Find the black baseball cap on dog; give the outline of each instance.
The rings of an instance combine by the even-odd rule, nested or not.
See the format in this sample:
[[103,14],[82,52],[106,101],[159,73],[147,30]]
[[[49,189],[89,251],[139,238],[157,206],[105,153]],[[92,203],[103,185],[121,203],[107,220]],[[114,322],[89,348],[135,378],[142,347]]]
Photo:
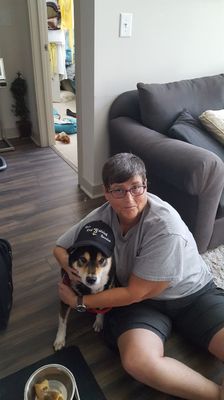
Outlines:
[[88,223],[81,229],[75,242],[72,247],[73,251],[81,247],[88,246],[92,246],[97,247],[101,251],[108,257],[112,255],[114,248],[115,244],[115,240],[113,232],[109,225],[108,225],[102,221],[96,220],[98,221],[93,221]]

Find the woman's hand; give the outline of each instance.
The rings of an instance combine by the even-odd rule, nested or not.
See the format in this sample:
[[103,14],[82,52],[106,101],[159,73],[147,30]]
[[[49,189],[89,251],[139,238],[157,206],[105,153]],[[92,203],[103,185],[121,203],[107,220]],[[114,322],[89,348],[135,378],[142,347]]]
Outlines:
[[55,246],[53,253],[59,264],[64,271],[67,272],[68,275],[70,280],[74,282],[78,282],[80,281],[80,277],[79,276],[78,271],[73,268],[69,267],[69,257],[68,253],[66,249],[59,246]]
[[69,267],[67,267],[63,269],[67,272],[67,273],[69,277],[69,278],[72,282],[76,282],[77,283],[81,281],[81,279],[77,270],[73,268]]
[[59,296],[62,301],[69,306],[75,308],[77,304],[77,297],[74,292],[70,287],[66,285],[62,282],[59,282],[58,286]]

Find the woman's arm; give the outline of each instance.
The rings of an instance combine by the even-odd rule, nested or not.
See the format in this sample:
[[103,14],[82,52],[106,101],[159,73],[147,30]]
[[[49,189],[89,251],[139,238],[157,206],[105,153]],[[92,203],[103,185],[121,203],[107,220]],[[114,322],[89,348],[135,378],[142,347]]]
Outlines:
[[58,246],[54,246],[56,247],[53,250],[53,254],[61,267],[66,271],[69,266],[68,261],[69,258],[68,253],[66,249]]
[[[98,308],[115,307],[128,305],[134,303],[139,302],[146,299],[155,297],[161,293],[169,286],[170,282],[164,281],[154,282],[156,281],[149,281],[141,279],[132,274],[127,287],[121,287],[109,289],[99,293],[95,294],[87,295],[83,296],[83,301],[87,308]],[[60,282],[59,287],[59,295],[62,301],[72,307],[76,307],[77,303],[77,297],[73,291],[67,286]]]
[[65,248],[58,246],[57,246],[53,249],[53,253],[56,259],[61,267],[68,275],[70,280],[74,281],[76,282],[80,280],[77,272],[77,274],[76,275],[74,268],[71,268],[69,265],[69,256],[67,251]]

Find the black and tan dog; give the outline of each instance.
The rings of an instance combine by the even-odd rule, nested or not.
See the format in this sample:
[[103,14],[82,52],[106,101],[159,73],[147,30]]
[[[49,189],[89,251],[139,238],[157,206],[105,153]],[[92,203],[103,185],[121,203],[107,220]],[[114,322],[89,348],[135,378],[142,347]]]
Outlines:
[[[62,271],[63,282],[72,287],[79,299],[84,295],[97,293],[112,287],[114,285],[115,269],[114,271],[113,254],[114,246],[115,242],[113,233],[110,227],[102,221],[93,221],[84,226],[81,230],[73,247],[69,252],[69,266],[73,268],[79,276],[80,281],[76,283],[69,280],[68,274]],[[68,318],[71,308],[61,301],[58,330],[54,344],[54,349],[59,350],[65,346],[66,330]],[[103,319],[104,313],[108,311],[108,309],[91,309],[87,311],[96,313],[96,318],[93,327],[96,332],[99,332],[103,326]],[[76,308],[77,311],[86,311],[86,306],[81,302]]]

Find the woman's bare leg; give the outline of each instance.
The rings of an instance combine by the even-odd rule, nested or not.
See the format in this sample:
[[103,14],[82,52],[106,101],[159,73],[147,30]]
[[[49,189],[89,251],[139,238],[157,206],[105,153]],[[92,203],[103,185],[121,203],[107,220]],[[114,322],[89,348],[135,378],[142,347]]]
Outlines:
[[217,332],[213,337],[209,344],[208,350],[219,359],[222,361],[224,361],[224,328],[223,328]]
[[222,390],[220,386],[204,377],[200,374],[175,359],[164,356],[164,348],[162,340],[154,333],[148,330],[142,329],[134,329],[126,332],[119,337],[118,343],[122,364],[126,371],[137,380],[153,388],[171,395],[179,397],[188,400],[224,400]]

